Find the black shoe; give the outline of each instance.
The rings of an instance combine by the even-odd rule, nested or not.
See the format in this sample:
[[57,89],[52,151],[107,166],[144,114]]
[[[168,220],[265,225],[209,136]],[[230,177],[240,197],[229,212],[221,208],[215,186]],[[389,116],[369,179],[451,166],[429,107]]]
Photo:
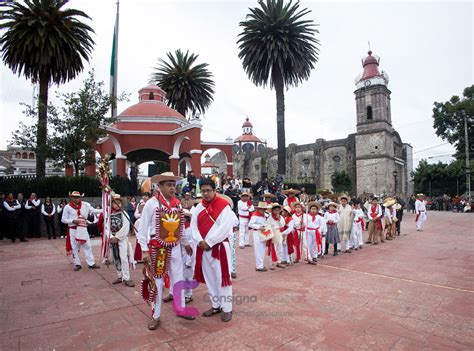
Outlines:
[[232,279],[236,279],[237,278],[237,274],[235,273],[231,273],[231,277]]
[[182,318],[186,320],[194,320],[197,318],[194,316],[183,316],[179,315],[178,317]]
[[89,269],[100,269],[101,267],[96,264],[91,265],[93,266],[89,266]]
[[11,239],[11,242],[14,243],[15,243],[16,240],[15,239]]
[[27,242],[30,240],[24,239],[20,239],[20,242]]
[[333,253],[333,256],[338,256],[338,252],[337,251]]
[[82,269],[83,268],[79,265],[76,265],[73,270],[76,271],[78,271]]

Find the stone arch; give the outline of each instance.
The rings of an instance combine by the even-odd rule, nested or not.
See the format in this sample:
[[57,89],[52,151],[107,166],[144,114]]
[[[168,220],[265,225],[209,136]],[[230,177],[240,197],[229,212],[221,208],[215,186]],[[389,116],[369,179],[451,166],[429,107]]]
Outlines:
[[190,140],[190,138],[188,136],[184,135],[180,135],[176,140],[174,143],[173,148],[173,152],[171,156],[174,157],[179,157],[181,144],[185,140]]

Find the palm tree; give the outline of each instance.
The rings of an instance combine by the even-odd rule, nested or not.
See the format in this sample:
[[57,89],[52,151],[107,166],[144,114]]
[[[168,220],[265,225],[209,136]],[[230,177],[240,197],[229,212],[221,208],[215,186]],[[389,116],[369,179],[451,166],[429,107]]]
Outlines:
[[151,80],[166,92],[169,106],[175,109],[185,117],[189,111],[193,115],[197,112],[204,113],[213,101],[214,88],[215,84],[211,78],[212,74],[207,68],[209,65],[205,63],[193,65],[199,56],[188,52],[184,53],[179,49],[173,55],[170,51],[166,54],[169,60],[169,62],[159,58],[159,66],[155,68],[155,72],[151,76]]
[[315,37],[315,33],[319,33],[312,20],[301,19],[312,11],[305,9],[299,11],[299,2],[293,3],[292,0],[285,4],[283,0],[259,0],[259,8],[250,8],[250,13],[246,16],[246,20],[239,23],[243,30],[239,35],[238,43],[240,52],[238,56],[242,61],[243,67],[249,78],[256,86],[265,86],[269,83],[271,88],[275,88],[276,96],[277,120],[278,160],[278,174],[282,175],[286,174],[285,124],[284,87],[296,86],[301,82],[308,79],[311,71],[318,59],[318,48],[319,42]]
[[6,30],[0,39],[0,50],[3,61],[13,72],[39,83],[37,142],[36,151],[37,151],[36,174],[40,178],[45,176],[46,147],[47,137],[47,120],[48,90],[51,83],[61,84],[75,78],[83,69],[83,60],[88,61],[94,42],[89,34],[94,32],[92,28],[80,21],[77,17],[90,18],[84,12],[73,9],[62,9],[68,0],[26,0],[23,5],[18,2],[4,4],[0,12],[0,30]]

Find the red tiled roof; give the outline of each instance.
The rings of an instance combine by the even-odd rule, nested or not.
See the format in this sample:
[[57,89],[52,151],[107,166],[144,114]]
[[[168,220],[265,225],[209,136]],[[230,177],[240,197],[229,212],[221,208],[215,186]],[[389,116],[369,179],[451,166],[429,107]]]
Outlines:
[[261,143],[262,142],[259,138],[254,135],[250,134],[244,134],[236,138],[234,142],[257,142]]

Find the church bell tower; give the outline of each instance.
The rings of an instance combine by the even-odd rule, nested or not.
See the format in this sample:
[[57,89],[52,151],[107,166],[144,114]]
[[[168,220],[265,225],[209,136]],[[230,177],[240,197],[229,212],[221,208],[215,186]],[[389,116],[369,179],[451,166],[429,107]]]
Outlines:
[[366,193],[379,195],[384,192],[389,193],[394,189],[393,173],[395,169],[394,160],[394,131],[392,127],[390,100],[390,91],[387,86],[389,81],[388,75],[384,71],[380,72],[379,67],[380,58],[376,56],[369,49],[368,56],[362,59],[363,72],[355,80],[356,89],[354,93],[356,102],[357,132],[355,137],[356,151],[356,168],[357,190],[358,194]]

